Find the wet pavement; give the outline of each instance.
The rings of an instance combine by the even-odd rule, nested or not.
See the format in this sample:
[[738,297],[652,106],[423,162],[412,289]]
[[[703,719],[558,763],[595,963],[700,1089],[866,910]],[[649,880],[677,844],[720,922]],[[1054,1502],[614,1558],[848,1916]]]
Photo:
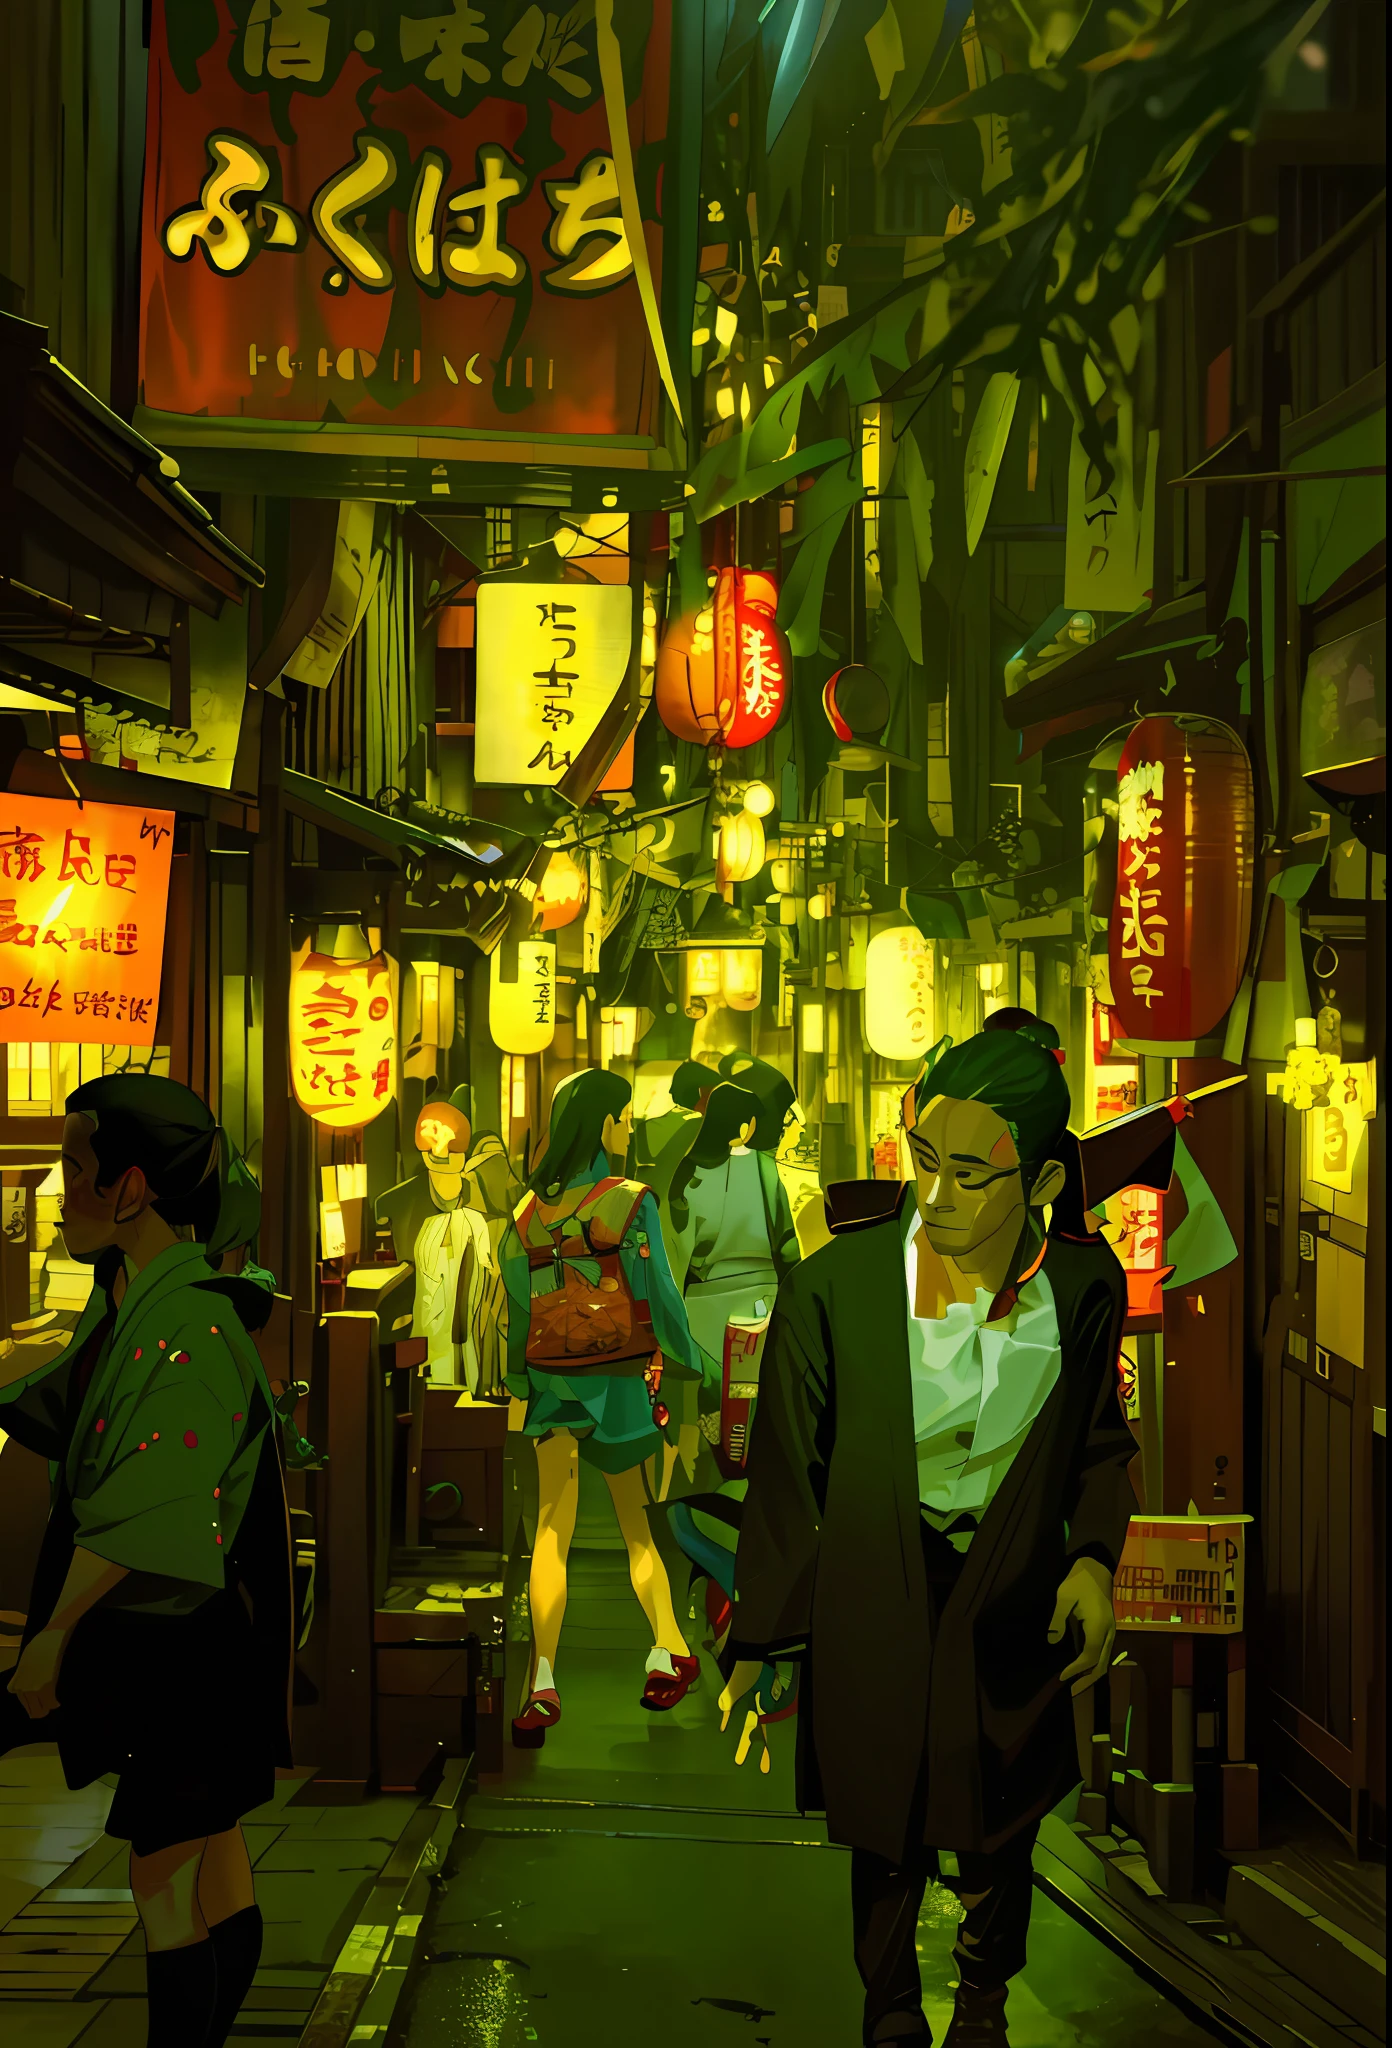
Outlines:
[[[648,1716],[638,1706],[647,1641],[620,1554],[587,1550],[573,1554],[571,1604],[557,1665],[564,1717],[539,1753],[510,1750],[504,1776],[485,1780],[469,1804],[430,1927],[426,1953],[399,2039],[413,2048],[765,2048],[859,2048],[861,1995],[849,1948],[849,1858],[794,1808],[791,1726],[774,1728],[770,1772],[733,1767],[734,1734],[719,1735],[716,1667],[706,1658],[701,1686],[669,1716]],[[1045,1896],[1036,1892],[1028,1968],[1010,1994],[1010,2039],[1015,2048],[1182,2048],[1213,2039]],[[919,1931],[927,2013],[940,2043],[952,2008],[955,1899],[938,1890],[927,1899]]]

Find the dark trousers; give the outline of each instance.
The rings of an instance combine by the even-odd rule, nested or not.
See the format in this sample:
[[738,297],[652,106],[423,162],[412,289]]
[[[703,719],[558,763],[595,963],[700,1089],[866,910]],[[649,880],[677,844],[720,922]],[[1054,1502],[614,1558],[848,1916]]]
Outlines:
[[[868,1851],[852,1850],[851,1881],[856,1963],[865,1987],[864,2043],[927,2041],[930,2032],[922,2010],[922,1989],[915,1941],[918,1918],[928,1880],[939,1878],[939,1851],[925,1846],[900,1867]],[[993,1854],[963,1853],[957,1857],[959,1876],[944,1880],[959,1894],[978,1901],[968,1907],[953,1950],[963,1988],[978,1991],[998,1990],[1024,1966],[1032,1895],[1031,1853],[1038,1827],[1031,1826]]]
[[[864,2042],[870,2044],[929,2040],[914,1936],[927,1883],[941,1877],[939,1849],[923,1846],[899,1866],[868,1850],[852,1850],[851,1881],[856,1964],[865,1987]],[[999,1989],[1024,1966],[1032,1896],[1032,1856],[1037,1822],[992,1853],[962,1852],[957,1855],[958,1876],[943,1880],[960,1895],[970,1900],[953,1951],[963,1989],[987,1992]],[[926,1522],[922,1526],[930,1605],[935,1628],[966,1558]],[[911,1840],[920,1834],[927,1787],[920,1785],[910,1826]]]

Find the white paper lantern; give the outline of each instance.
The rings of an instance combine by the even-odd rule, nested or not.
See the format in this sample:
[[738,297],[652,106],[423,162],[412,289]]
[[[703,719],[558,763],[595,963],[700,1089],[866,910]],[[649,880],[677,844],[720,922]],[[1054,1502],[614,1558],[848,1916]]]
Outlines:
[[554,943],[543,940],[525,940],[519,943],[516,982],[502,980],[502,946],[495,950],[490,960],[489,1027],[495,1045],[503,1052],[518,1055],[538,1053],[550,1046],[554,1037],[556,1014],[556,955]]
[[902,926],[877,933],[870,941],[866,955],[865,1010],[865,1034],[872,1051],[890,1060],[905,1061],[922,1058],[934,1041],[933,958],[930,947],[916,927]]

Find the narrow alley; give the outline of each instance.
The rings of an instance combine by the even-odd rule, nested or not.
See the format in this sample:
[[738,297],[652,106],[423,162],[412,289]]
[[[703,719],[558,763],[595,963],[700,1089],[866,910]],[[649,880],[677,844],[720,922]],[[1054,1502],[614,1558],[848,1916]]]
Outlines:
[[[618,1549],[575,1549],[565,1629],[565,1715],[540,1752],[507,1750],[505,1771],[472,1795],[431,1917],[414,1996],[391,2040],[419,2048],[813,2048],[847,2048],[859,2038],[861,1994],[849,1943],[849,1857],[793,1804],[793,1724],[773,1727],[766,1775],[753,1754],[736,1770],[734,1728],[720,1735],[715,1665],[706,1657],[700,1685],[668,1716],[643,1715],[638,1706],[646,1637]],[[1214,2039],[1053,1901],[1035,1901],[1029,1966],[1010,1994],[1010,2040],[1018,2048],[1184,2048]],[[918,1926],[926,2011],[939,2040],[953,2005],[956,1899],[944,1887],[930,1893]]]

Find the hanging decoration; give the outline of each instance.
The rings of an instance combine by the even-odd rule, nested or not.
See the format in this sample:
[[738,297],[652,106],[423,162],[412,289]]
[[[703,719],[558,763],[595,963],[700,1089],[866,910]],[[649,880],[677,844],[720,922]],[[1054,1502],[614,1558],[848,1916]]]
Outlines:
[[1149,1042],[1195,1042],[1214,1030],[1229,1008],[1241,981],[1251,923],[1254,801],[1250,762],[1237,737],[1225,726],[1190,718],[1151,716],[1134,726],[1117,763],[1119,861],[1109,940],[1110,972],[1118,1035]]
[[587,867],[568,850],[563,849],[554,853],[541,881],[536,898],[541,931],[550,932],[572,924],[585,908],[589,889]]
[[834,672],[824,686],[822,697],[824,713],[837,738],[845,744],[855,740],[877,742],[889,717],[890,701],[888,688],[875,670],[852,662]]
[[907,925],[879,932],[870,939],[866,954],[865,1005],[865,1035],[872,1051],[888,1059],[908,1061],[922,1058],[934,1041],[933,958],[930,946],[915,926]]
[[317,1123],[330,1130],[354,1130],[372,1122],[395,1097],[397,1056],[397,975],[395,964],[381,951],[364,960],[341,959],[305,948],[293,961],[289,1001],[289,1045],[292,1086],[296,1103]]
[[520,1055],[539,1053],[551,1045],[554,1036],[556,1016],[555,984],[556,974],[556,947],[550,939],[521,940],[517,948],[516,980],[503,980],[503,946],[496,949],[490,959],[489,1028],[495,1046],[504,1053]]
[[763,572],[727,567],[718,571],[708,605],[677,619],[666,634],[657,655],[655,694],[660,717],[675,737],[703,746],[742,749],[764,739],[777,724],[788,698],[792,665],[786,641],[776,622],[779,588],[774,578]]
[[717,882],[720,888],[753,880],[760,872],[765,862],[766,846],[762,820],[747,809],[742,810],[722,821],[718,829]]

